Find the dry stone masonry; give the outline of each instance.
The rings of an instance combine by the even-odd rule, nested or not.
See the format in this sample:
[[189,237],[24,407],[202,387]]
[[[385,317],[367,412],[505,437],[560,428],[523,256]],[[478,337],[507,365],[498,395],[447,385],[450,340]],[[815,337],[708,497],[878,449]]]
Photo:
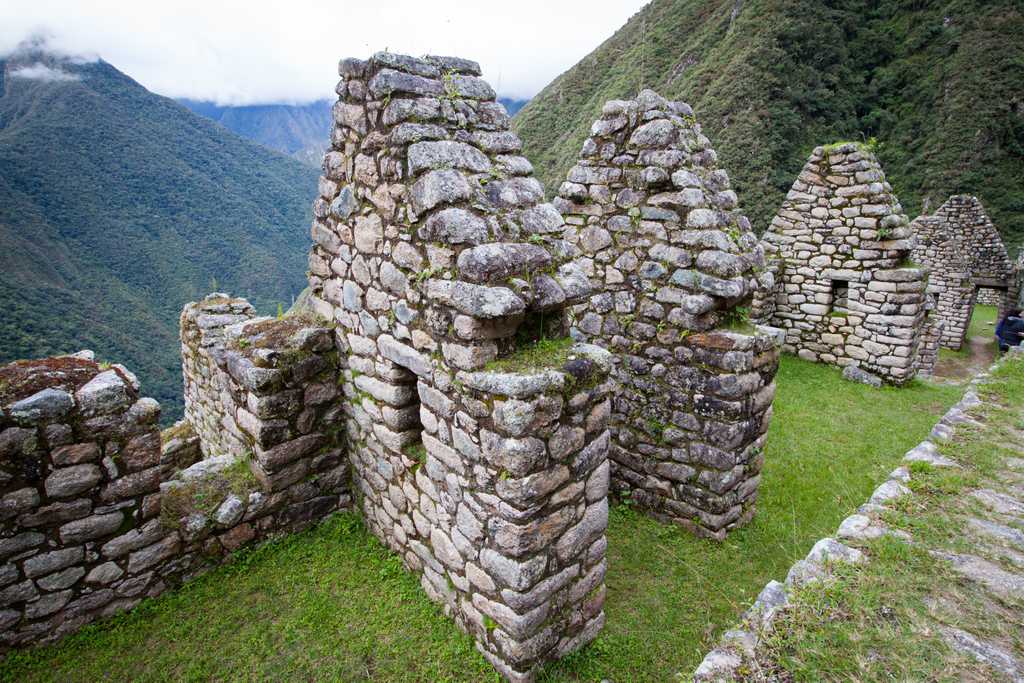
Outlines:
[[[476,639],[480,650],[509,680],[529,680],[541,662],[569,653],[595,637],[603,623],[608,474],[609,354],[594,346],[569,344],[565,308],[589,294],[589,280],[571,259],[576,251],[563,241],[563,217],[548,203],[505,113],[475,62],[449,57],[416,58],[380,52],[367,61],[342,60],[331,150],[326,154],[312,231],[315,244],[310,257],[311,306],[319,315],[337,324],[336,339],[344,360],[345,429],[356,491],[369,528],[421,575],[423,590]],[[532,351],[553,350],[539,360]]]
[[771,294],[755,302],[756,322],[779,329],[779,335],[784,337],[783,350],[809,360],[845,366],[851,377],[875,377],[898,386],[912,379],[930,357],[917,358],[922,336],[931,322],[925,293],[928,271],[907,263],[913,243],[910,225],[875,156],[865,147],[854,142],[815,148],[764,236],[776,278]]
[[252,471],[267,492],[285,491],[311,479],[331,482],[320,501],[302,495],[311,516],[319,517],[339,506],[336,483],[348,480],[347,459],[343,453],[343,414],[338,383],[338,357],[331,329],[305,317],[257,318],[248,301],[214,293],[202,301],[187,305],[181,316],[182,351],[186,417],[198,435],[205,458],[232,461],[240,457],[250,460]]
[[590,299],[574,308],[574,335],[610,349],[615,355],[615,376],[621,387],[613,402],[612,487],[661,518],[684,526],[699,534],[722,539],[728,530],[748,520],[753,515],[779,357],[771,337],[726,331],[724,325],[738,320],[760,281],[770,285],[762,251],[747,219],[737,210],[737,197],[688,104],[666,100],[647,89],[636,100],[607,102],[554,204],[566,217],[566,241],[583,255],[577,261],[594,287]]
[[[243,545],[299,529],[356,502],[370,529],[420,577],[423,590],[476,639],[479,650],[510,681],[532,681],[541,666],[592,641],[603,627],[609,484],[662,518],[717,539],[753,515],[779,355],[771,337],[735,331],[755,290],[773,286],[773,274],[690,108],[646,90],[634,101],[608,102],[556,203],[548,203],[508,119],[476,63],[459,58],[378,53],[368,60],[342,60],[333,128],[313,209],[308,304],[302,313],[263,319],[246,300],[215,293],[185,307],[180,318],[186,420],[160,433],[158,406],[123,366],[99,366],[89,354],[13,363],[0,369],[0,648],[53,639],[99,617],[122,611],[210,568]],[[879,291],[917,292],[896,274]]]
[[927,291],[934,301],[938,317],[946,323],[941,344],[947,348],[960,349],[965,339],[975,303],[999,306],[1001,315],[1011,305],[1016,293],[1014,270],[1002,240],[977,197],[966,195],[952,196],[932,215],[918,217],[912,224],[917,240],[912,259],[933,271]]
[[[102,367],[89,354],[19,362],[0,368],[0,611],[0,648],[55,639],[97,618],[122,611],[208,569],[244,544],[300,529],[327,514],[350,505],[347,463],[337,441],[340,412],[336,398],[336,355],[330,333],[322,327],[295,320],[252,320],[248,302],[218,296],[188,307],[183,317],[183,343],[190,418],[197,420],[198,436],[187,421],[160,433],[158,402],[141,396],[136,377],[122,366]],[[217,423],[224,434],[213,435]]]

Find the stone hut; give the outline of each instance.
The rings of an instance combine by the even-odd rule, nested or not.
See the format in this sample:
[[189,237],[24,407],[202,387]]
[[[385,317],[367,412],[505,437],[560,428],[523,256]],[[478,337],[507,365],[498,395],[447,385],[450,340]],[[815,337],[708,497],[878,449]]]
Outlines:
[[565,239],[582,254],[578,261],[594,290],[589,299],[573,308],[573,335],[610,349],[615,355],[615,377],[621,387],[613,402],[612,487],[661,519],[675,522],[697,533],[719,539],[753,515],[774,391],[778,356],[771,338],[728,330],[742,325],[745,308],[760,282],[771,285],[761,249],[747,219],[740,212],[727,175],[687,103],[668,101],[647,89],[634,100],[607,102],[554,204],[566,218]]
[[958,350],[964,342],[975,303],[998,306],[1002,315],[1016,296],[1012,264],[1002,240],[977,197],[966,195],[956,195],[949,198],[934,214],[919,217],[911,224],[918,241],[912,253],[913,260],[929,268],[933,274],[927,291],[935,304],[938,316],[946,323],[941,345]]
[[872,151],[855,142],[815,148],[763,237],[775,277],[774,289],[755,303],[756,322],[778,329],[785,350],[804,359],[851,367],[897,386],[911,380],[922,366],[917,357],[922,336],[928,330],[926,290],[928,271],[907,262],[913,245],[910,224]]
[[603,622],[608,477],[609,353],[568,339],[567,307],[585,300],[591,285],[563,238],[564,218],[544,197],[507,115],[473,61],[448,57],[416,58],[380,52],[367,61],[342,60],[331,148],[325,156],[312,228],[314,243],[309,262],[312,309],[336,326],[336,342],[341,353],[346,439],[358,499],[369,528],[422,577],[422,588],[476,639],[480,650],[509,680],[530,680],[540,663],[573,651],[597,636]]

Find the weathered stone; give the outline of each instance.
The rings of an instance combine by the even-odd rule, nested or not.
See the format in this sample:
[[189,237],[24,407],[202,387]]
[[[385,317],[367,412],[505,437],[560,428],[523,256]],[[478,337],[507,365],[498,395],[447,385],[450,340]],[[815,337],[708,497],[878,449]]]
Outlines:
[[69,522],[60,528],[60,535],[62,543],[75,544],[98,539],[115,533],[121,526],[124,520],[124,515],[120,512],[112,512],[105,514],[100,514]]
[[48,574],[81,562],[84,558],[83,547],[73,547],[41,553],[26,560],[23,566],[23,571],[28,578],[34,578]]
[[427,296],[475,318],[491,319],[521,314],[526,309],[523,300],[506,287],[491,287],[458,281],[432,279],[427,282]]
[[414,209],[418,214],[444,204],[452,204],[469,198],[471,194],[470,186],[462,174],[454,170],[435,170],[425,174],[411,186],[411,201]]
[[551,262],[551,255],[540,245],[512,243],[490,243],[464,250],[460,253],[457,263],[460,275],[471,282],[482,283],[502,281],[515,274],[530,273],[547,268]]
[[47,496],[54,498],[66,498],[84,492],[95,486],[102,479],[102,472],[98,466],[91,464],[81,464],[57,469],[52,472],[45,482],[45,489]]
[[106,562],[93,568],[84,579],[86,583],[101,585],[107,585],[121,576],[124,572],[115,562]]
[[485,172],[490,169],[491,163],[485,155],[475,148],[467,144],[454,141],[439,141],[435,142],[418,142],[410,145],[407,152],[408,156],[409,173],[414,176],[424,170],[449,169],[462,169],[475,172]]
[[70,412],[74,408],[74,403],[70,394],[63,390],[52,388],[46,388],[30,396],[11,405],[8,410],[13,419],[33,422],[59,420]]
[[128,407],[130,403],[127,385],[116,370],[108,370],[98,374],[91,380],[75,392],[75,398],[83,415],[89,416],[114,412]]

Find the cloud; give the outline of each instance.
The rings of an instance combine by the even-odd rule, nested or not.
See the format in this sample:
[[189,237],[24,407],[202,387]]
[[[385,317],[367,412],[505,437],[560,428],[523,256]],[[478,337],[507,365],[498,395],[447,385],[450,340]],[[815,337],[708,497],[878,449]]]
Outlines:
[[179,0],[167,4],[121,0],[34,0],[30,3],[0,3],[0,54],[13,49],[27,37],[44,31],[47,45],[69,55],[99,55],[147,87],[166,96],[212,100],[222,104],[301,102],[333,96],[338,59],[349,56],[366,57],[379,50],[413,54],[451,54],[479,60],[489,81],[503,97],[527,98],[598,46],[645,4],[646,0],[510,0],[504,3],[485,3],[478,0],[334,0],[327,2],[316,0]]
[[52,68],[44,64],[38,63],[30,65],[17,67],[11,70],[9,74],[9,78],[19,78],[35,80],[46,82],[57,82],[76,81],[80,80],[80,76],[61,70]]

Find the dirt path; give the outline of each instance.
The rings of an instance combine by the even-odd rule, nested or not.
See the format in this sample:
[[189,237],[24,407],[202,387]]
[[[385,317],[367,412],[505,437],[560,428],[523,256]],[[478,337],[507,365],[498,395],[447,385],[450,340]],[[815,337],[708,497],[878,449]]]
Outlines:
[[997,347],[992,334],[970,336],[961,351],[940,355],[933,375],[936,379],[957,381],[971,378],[992,364],[997,355]]

